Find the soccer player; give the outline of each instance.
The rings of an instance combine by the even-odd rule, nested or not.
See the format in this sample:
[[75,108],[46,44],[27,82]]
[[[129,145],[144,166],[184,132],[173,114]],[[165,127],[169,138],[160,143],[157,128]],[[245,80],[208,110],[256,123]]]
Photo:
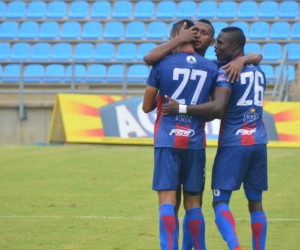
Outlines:
[[[213,63],[195,53],[192,43],[186,43],[178,47],[178,52],[163,59],[152,67],[151,71],[147,80],[147,85],[144,96],[143,108],[144,112],[148,113],[157,107],[157,117],[154,130],[154,166],[153,183],[152,188],[158,192],[159,204],[159,219],[160,243],[161,249],[177,249],[179,244],[175,241],[178,236],[176,230],[177,225],[175,213],[176,195],[176,191],[182,184],[184,196],[184,206],[187,216],[187,221],[185,230],[189,232],[194,249],[198,249],[205,250],[205,230],[204,219],[200,205],[200,195],[204,189],[205,167],[205,133],[204,129],[205,125],[204,117],[188,115],[187,114],[170,116],[162,116],[161,109],[163,103],[167,101],[163,96],[168,95],[184,104],[182,105],[190,104],[194,105],[207,102],[214,89],[218,70],[218,67]],[[176,23],[173,27],[171,33],[171,38],[178,36],[179,31],[184,22],[186,22],[187,28],[194,27],[194,23],[189,20],[183,20]]]
[[[214,162],[212,175],[213,205],[215,216],[215,221],[223,238],[227,243],[229,249],[241,249],[235,229],[235,222],[229,206],[232,191],[239,190],[243,183],[245,196],[248,200],[248,207],[251,219],[252,239],[252,245],[254,250],[265,250],[267,226],[267,220],[262,204],[262,193],[268,188],[267,179],[267,133],[262,119],[263,111],[263,97],[266,85],[266,81],[265,76],[259,66],[250,64],[251,65],[245,65],[240,75],[240,80],[233,84],[229,83],[223,69],[219,69],[217,84],[212,101],[204,104],[184,107],[180,106],[176,101],[167,97],[171,102],[163,106],[162,112],[166,115],[181,113],[186,110],[186,113],[192,115],[201,115],[212,114],[217,117],[222,116],[219,138],[219,143],[217,153]],[[244,47],[246,40],[242,30],[236,27],[223,28],[216,41],[215,50],[218,60],[228,62],[244,55]]]

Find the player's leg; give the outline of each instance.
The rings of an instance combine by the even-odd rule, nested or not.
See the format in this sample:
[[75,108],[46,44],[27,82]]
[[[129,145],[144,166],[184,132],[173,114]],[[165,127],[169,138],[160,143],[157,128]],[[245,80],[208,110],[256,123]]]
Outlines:
[[175,239],[174,248],[172,249],[177,250],[179,249],[178,247],[179,231],[179,220],[178,215],[181,202],[181,185],[176,191],[176,198],[175,213],[176,225],[174,235],[175,233]]

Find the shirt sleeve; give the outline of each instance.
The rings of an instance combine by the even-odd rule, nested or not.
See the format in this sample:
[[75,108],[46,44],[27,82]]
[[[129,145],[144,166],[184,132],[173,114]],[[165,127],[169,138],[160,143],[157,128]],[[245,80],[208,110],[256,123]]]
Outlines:
[[232,84],[231,83],[227,81],[227,77],[228,76],[224,75],[225,70],[220,68],[218,72],[218,74],[216,82],[216,87],[227,87],[232,88]]

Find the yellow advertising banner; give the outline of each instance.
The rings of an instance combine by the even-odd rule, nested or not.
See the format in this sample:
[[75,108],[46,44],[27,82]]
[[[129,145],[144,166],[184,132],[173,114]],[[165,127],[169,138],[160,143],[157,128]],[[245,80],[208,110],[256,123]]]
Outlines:
[[[82,143],[117,144],[153,145],[153,138],[154,124],[156,117],[156,110],[146,115],[142,110],[143,97],[129,97],[109,95],[60,94],[58,93],[52,115],[52,122],[49,137],[49,142]],[[269,146],[274,147],[300,147],[300,103],[292,102],[264,102],[264,121],[268,130],[269,142]],[[216,120],[206,124],[207,146],[217,146],[217,140],[219,131],[220,121]]]

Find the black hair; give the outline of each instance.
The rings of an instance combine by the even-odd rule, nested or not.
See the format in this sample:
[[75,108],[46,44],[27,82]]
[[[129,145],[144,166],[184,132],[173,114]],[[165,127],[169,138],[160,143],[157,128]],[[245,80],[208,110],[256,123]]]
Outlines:
[[175,33],[179,33],[179,31],[184,23],[185,21],[186,23],[186,25],[185,29],[189,29],[190,27],[195,26],[194,22],[190,21],[192,20],[187,19],[183,19],[183,20],[177,22],[173,24],[172,30],[171,31],[171,35],[174,35]]
[[200,19],[196,22],[200,22],[208,24],[210,27],[211,25],[212,31],[212,37],[214,37],[215,31],[215,30],[212,24],[209,20],[205,19]]
[[244,34],[243,30],[237,27],[231,26],[232,27],[227,27],[222,29],[221,32],[228,33],[232,34],[231,35],[231,40],[233,43],[237,43],[241,48],[244,48],[246,42],[246,38]]

